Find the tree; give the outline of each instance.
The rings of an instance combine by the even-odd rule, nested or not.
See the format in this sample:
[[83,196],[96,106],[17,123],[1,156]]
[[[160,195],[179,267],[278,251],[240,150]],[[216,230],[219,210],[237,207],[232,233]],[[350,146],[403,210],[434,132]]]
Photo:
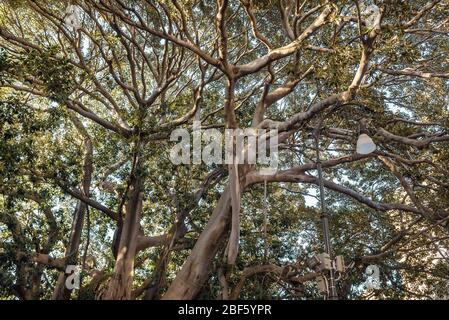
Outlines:
[[[449,150],[448,117],[448,3],[444,1],[330,1],[254,0],[73,1],[50,2],[7,0],[0,3],[0,155],[1,297],[70,299],[76,296],[65,286],[67,265],[82,265],[80,299],[301,298],[319,298],[313,279],[317,276],[306,267],[306,258],[321,251],[317,185],[314,134],[321,132],[319,143],[335,253],[344,255],[352,267],[339,282],[340,298],[430,298],[447,297],[449,192],[447,179]],[[201,120],[202,128],[246,128],[278,130],[280,165],[275,173],[262,175],[255,164],[221,165],[213,164],[175,165],[170,161],[171,131],[182,128],[192,129],[193,120]],[[380,265],[382,288],[371,293],[361,289],[367,264]],[[369,133],[377,145],[376,151],[365,156],[354,151],[359,132]],[[72,19],[79,19],[79,24],[67,24],[67,5],[77,6]]]

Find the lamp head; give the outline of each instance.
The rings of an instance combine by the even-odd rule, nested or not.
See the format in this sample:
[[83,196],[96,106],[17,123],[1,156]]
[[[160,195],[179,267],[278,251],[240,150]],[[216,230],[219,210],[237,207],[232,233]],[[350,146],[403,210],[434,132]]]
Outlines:
[[364,155],[369,154],[375,151],[376,149],[376,145],[373,141],[367,134],[363,133],[358,137],[356,149],[357,153]]

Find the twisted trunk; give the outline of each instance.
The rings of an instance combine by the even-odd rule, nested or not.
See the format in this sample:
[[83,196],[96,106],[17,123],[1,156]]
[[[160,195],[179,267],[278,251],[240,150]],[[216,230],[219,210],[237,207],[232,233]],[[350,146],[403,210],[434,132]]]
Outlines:
[[165,294],[162,298],[164,300],[184,300],[194,299],[200,291],[203,284],[207,279],[209,267],[216,254],[222,239],[224,238],[228,230],[231,214],[231,198],[230,187],[227,186],[220,199],[205,229],[201,234],[188,258]]
[[128,202],[126,206],[126,216],[122,227],[116,261],[113,275],[106,294],[105,299],[112,300],[127,300],[131,299],[133,276],[134,278],[134,262],[136,251],[139,228],[139,224],[141,215],[143,195],[141,191],[141,182],[139,177],[135,177],[132,182],[128,194]]
[[[52,296],[52,300],[66,300],[70,299],[71,291],[67,289],[66,284],[67,274],[65,274],[66,265],[76,265],[83,227],[84,217],[87,210],[87,204],[81,201],[78,201],[74,214],[69,242],[66,249],[64,264],[64,271],[60,273],[54,290]],[[90,197],[90,188],[92,179],[93,165],[93,145],[89,134],[80,120],[75,116],[71,114],[70,120],[83,138],[84,151],[83,160],[83,177],[81,185],[81,193],[88,198]]]
[[52,295],[52,300],[66,300],[70,299],[71,294],[71,290],[68,290],[65,284],[68,275],[64,273],[66,265],[76,264],[79,248],[82,233],[84,217],[86,209],[86,205],[80,201],[78,201],[75,211],[73,219],[70,238],[69,243],[66,249],[64,265],[64,271],[59,274],[58,280]]

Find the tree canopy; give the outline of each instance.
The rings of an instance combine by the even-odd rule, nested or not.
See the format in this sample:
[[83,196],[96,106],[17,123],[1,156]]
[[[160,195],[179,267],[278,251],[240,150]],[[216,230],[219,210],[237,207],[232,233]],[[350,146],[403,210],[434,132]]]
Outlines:
[[[336,283],[339,299],[444,299],[449,297],[449,57],[449,2],[445,0],[346,0],[336,1],[314,0],[138,0],[85,0],[63,1],[2,0],[0,10],[0,299],[322,299],[307,259],[323,251],[317,166],[322,165],[325,203],[329,217],[333,256],[344,256],[347,268]],[[192,129],[194,120],[200,120],[202,128],[228,129],[245,128],[278,130],[279,136],[279,170],[263,176],[255,164],[172,164],[169,153],[176,142],[169,140],[174,129]],[[81,288],[72,291],[66,286],[68,265],[81,266]],[[358,134],[367,133],[378,147],[367,155],[355,152]],[[368,265],[379,266],[380,286],[376,289],[365,288]],[[75,13],[80,25],[71,25],[66,18]]]

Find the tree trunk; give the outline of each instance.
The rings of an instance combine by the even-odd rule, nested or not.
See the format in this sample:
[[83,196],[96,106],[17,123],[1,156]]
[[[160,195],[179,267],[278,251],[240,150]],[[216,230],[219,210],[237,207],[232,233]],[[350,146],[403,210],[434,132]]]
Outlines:
[[203,284],[207,279],[209,267],[213,260],[219,247],[221,241],[228,230],[231,213],[231,201],[230,186],[228,185],[222,195],[205,229],[201,234],[188,258],[165,294],[162,298],[164,300],[184,300],[194,299],[200,291]]
[[[66,249],[64,266],[76,264],[82,232],[83,226],[84,217],[86,209],[86,205],[80,201],[78,201],[77,206],[75,210],[74,216],[72,224],[71,233],[69,243]],[[64,271],[60,273],[54,290],[52,296],[52,300],[69,300],[71,295],[71,290],[68,290],[65,283],[68,275],[64,273],[65,269]]]
[[[64,267],[77,264],[77,259],[82,233],[84,220],[84,216],[88,208],[84,202],[78,201],[73,218],[70,237],[65,256]],[[83,137],[84,150],[83,165],[83,177],[81,185],[81,189],[83,194],[88,197],[90,196],[90,190],[93,168],[93,163],[92,159],[93,155],[93,145],[89,135],[82,123],[76,116],[72,115],[70,118],[72,122],[78,131]],[[71,296],[72,291],[67,289],[66,284],[67,275],[64,270],[59,275],[52,297],[53,300],[69,300]]]
[[131,299],[133,277],[134,275],[134,262],[136,250],[137,240],[139,229],[142,206],[143,194],[140,190],[140,184],[139,179],[135,179],[129,190],[129,199],[126,208],[126,215],[121,232],[119,245],[116,262],[113,275],[106,294],[105,299],[112,300],[127,300]]

